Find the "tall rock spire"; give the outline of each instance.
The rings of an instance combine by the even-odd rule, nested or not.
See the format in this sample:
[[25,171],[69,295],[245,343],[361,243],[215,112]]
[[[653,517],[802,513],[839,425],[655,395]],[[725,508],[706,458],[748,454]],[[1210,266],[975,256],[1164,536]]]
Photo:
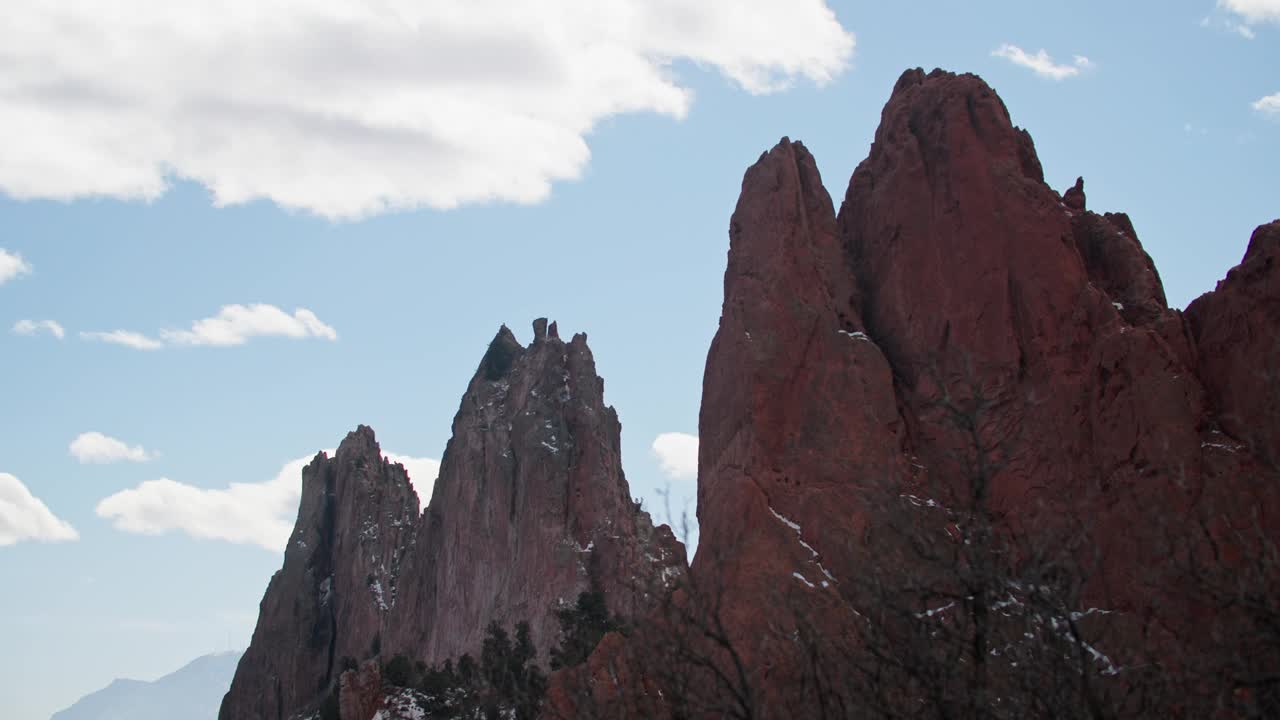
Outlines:
[[252,642],[241,660],[220,711],[220,720],[285,720],[313,704],[338,680],[346,659],[361,660],[377,653],[387,628],[387,612],[395,602],[406,552],[413,547],[413,533],[419,513],[419,500],[402,465],[385,460],[370,428],[361,426],[345,438],[331,459],[321,452],[303,469],[301,500],[296,525],[286,548],[282,569],[273,576],[264,596]]
[[528,620],[534,645],[544,654],[556,641],[559,628],[550,609],[574,601],[579,593],[594,586],[605,593],[611,609],[630,617],[683,570],[684,552],[667,527],[656,528],[632,498],[620,462],[620,426],[614,409],[604,404],[603,389],[584,333],[564,342],[544,318],[534,321],[534,341],[524,348],[504,326],[495,337],[463,396],[431,501],[420,523],[419,538],[428,550],[415,554],[414,586],[396,612],[396,650],[433,661],[477,651],[488,623],[495,621],[506,626]]

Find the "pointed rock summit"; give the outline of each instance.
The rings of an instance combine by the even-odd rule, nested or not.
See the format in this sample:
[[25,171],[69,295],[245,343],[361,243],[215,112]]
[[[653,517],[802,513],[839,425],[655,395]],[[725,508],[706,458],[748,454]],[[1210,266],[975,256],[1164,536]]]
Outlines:
[[303,469],[301,502],[295,528],[286,547],[282,569],[273,576],[261,604],[257,626],[221,708],[219,720],[282,720],[313,704],[345,671],[343,658],[361,659],[377,654],[400,583],[400,568],[412,546],[420,502],[403,466],[384,459],[372,429],[362,425],[343,440],[332,459],[321,452]]
[[545,653],[557,640],[558,627],[550,609],[575,602],[577,595],[593,586],[605,592],[611,610],[630,617],[684,570],[684,550],[666,526],[656,527],[632,498],[620,462],[620,426],[615,411],[603,402],[604,387],[583,333],[564,343],[545,318],[534,321],[534,341],[524,348],[504,326],[495,337],[463,397],[429,505],[419,527],[419,542],[430,550],[415,554],[414,585],[396,611],[395,651],[432,661],[477,651],[489,621],[509,626],[528,620],[535,646]]

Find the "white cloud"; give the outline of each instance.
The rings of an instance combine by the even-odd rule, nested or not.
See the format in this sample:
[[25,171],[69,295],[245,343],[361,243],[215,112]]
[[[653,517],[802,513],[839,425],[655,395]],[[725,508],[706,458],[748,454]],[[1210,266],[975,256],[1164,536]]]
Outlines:
[[1264,97],[1253,103],[1252,106],[1255,110],[1270,116],[1280,118],[1280,92]]
[[289,0],[285,2],[177,0],[137,0],[129,4],[8,0],[0,30],[0,107],[0,189],[19,197],[71,198],[97,195],[151,199],[165,193],[170,176],[191,179],[209,188],[219,206],[264,199],[332,218],[355,218],[393,209],[498,201],[537,202],[549,195],[551,182],[579,178],[590,156],[586,136],[601,119],[624,113],[650,112],[681,118],[693,100],[676,71],[716,70],[749,93],[768,93],[803,79],[822,86],[848,67],[856,42],[823,0],[545,0],[535,3],[500,0]]
[[693,479],[697,478],[698,456],[698,436],[676,432],[660,433],[654,440],[651,447],[652,451],[659,461],[661,471],[672,479]]
[[[225,489],[206,489],[164,478],[148,481],[110,496],[99,502],[95,510],[98,516],[112,520],[114,527],[127,532],[154,535],[178,530],[196,538],[220,540],[242,544],[255,544],[273,551],[283,550],[292,532],[301,492],[301,471],[314,457],[307,456],[287,462],[273,479],[258,483],[232,483]],[[422,499],[429,496],[438,466],[437,461],[388,453],[386,458],[405,465]]]
[[83,464],[105,464],[124,461],[135,462],[146,462],[154,458],[154,454],[147,451],[141,446],[131,447],[124,442],[96,431],[81,433],[72,441],[69,447],[70,454]]
[[80,338],[88,340],[93,340],[122,345],[140,350],[157,350],[163,347],[163,343],[157,340],[136,332],[121,330],[106,332],[80,332]]
[[306,309],[297,309],[292,316],[275,306],[266,304],[241,305],[234,304],[223,306],[217,316],[196,321],[189,331],[161,330],[161,337],[172,344],[195,345],[230,346],[244,344],[249,338],[260,336],[282,336],[296,339],[314,337],[332,341],[337,339],[337,333],[333,328],[320,321],[314,313]]
[[0,546],[8,546],[24,540],[51,541],[68,541],[78,539],[78,534],[71,525],[55,516],[42,501],[32,495],[23,483],[14,475],[0,472]]
[[276,306],[266,304],[232,305],[223,306],[217,315],[194,322],[190,330],[160,330],[160,340],[138,332],[122,330],[106,332],[80,332],[81,338],[123,345],[141,350],[157,350],[169,345],[210,346],[235,346],[245,344],[250,338],[272,336],[299,339],[312,337],[333,341],[337,339],[336,329],[322,322],[311,310],[299,308],[291,315]]
[[391,462],[403,465],[419,496],[419,508],[430,500],[435,480],[438,476],[440,467],[440,460],[428,458],[418,458],[390,453],[385,453],[385,457]]
[[15,323],[12,329],[12,333],[29,336],[33,335],[40,331],[47,331],[58,339],[63,339],[65,336],[65,329],[58,322],[51,320],[42,320],[36,321],[27,319],[23,319]]
[[[4,284],[8,281],[22,275],[28,274],[33,271],[31,265],[24,260],[20,254],[15,253],[11,253],[0,247],[0,285]],[[1,182],[0,187],[4,187]],[[0,119],[0,123],[4,122]]]
[[1218,6],[1242,16],[1247,23],[1280,22],[1280,0],[1218,0]]
[[1093,63],[1086,56],[1074,55],[1072,64],[1060,64],[1055,62],[1046,50],[1042,49],[1033,55],[1014,45],[1006,43],[992,52],[993,56],[1004,58],[1017,65],[1030,69],[1038,75],[1056,80],[1061,80],[1078,75],[1081,71],[1092,67]]

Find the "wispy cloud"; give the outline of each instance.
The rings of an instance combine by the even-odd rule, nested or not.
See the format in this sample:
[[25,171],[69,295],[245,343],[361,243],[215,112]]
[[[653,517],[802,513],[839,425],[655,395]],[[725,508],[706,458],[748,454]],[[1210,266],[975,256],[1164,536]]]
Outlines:
[[671,479],[684,480],[696,478],[698,465],[698,436],[677,432],[660,433],[652,443],[651,450],[658,460],[661,471]]
[[207,186],[219,206],[264,199],[331,218],[357,218],[390,210],[500,201],[532,204],[548,196],[552,182],[579,178],[590,158],[588,138],[596,123],[621,113],[656,113],[680,119],[689,111],[694,95],[675,68],[707,68],[750,93],[773,93],[801,80],[824,85],[848,67],[856,42],[824,0],[705,0],[674,3],[649,0],[580,0],[369,3],[362,0],[297,0],[289,2],[177,0],[131,4],[127,13],[100,4],[7,0],[0,38],[7,58],[5,112],[0,118],[0,189],[14,196],[154,198],[166,192],[170,176],[188,178]]
[[1218,6],[1236,14],[1243,18],[1247,23],[1256,24],[1267,22],[1280,22],[1280,0],[1218,0]]
[[1256,38],[1256,32],[1248,21],[1241,22],[1235,17],[1223,17],[1219,15],[1205,15],[1199,23],[1202,28],[1211,28],[1218,27],[1226,31],[1240,36],[1248,40],[1252,40]]
[[55,321],[51,320],[36,320],[25,319],[17,321],[12,328],[12,332],[16,334],[30,336],[42,331],[47,332],[60,340],[65,337],[65,330],[62,325]]
[[146,462],[153,459],[154,455],[141,446],[131,446],[120,440],[95,431],[81,433],[72,441],[69,447],[70,454],[83,464],[104,464],[124,461],[133,462]]
[[32,268],[30,264],[26,262],[20,254],[10,252],[0,247],[0,286],[11,280],[18,277],[32,272]]
[[255,337],[281,337],[295,339],[315,338],[333,341],[338,337],[335,329],[321,321],[312,311],[304,308],[296,309],[292,315],[273,305],[265,304],[239,305],[224,305],[217,315],[194,322],[189,330],[160,330],[159,339],[142,333],[124,330],[85,332],[79,334],[84,339],[118,344],[141,350],[158,350],[167,346],[218,346],[222,347],[242,345]]
[[[112,521],[114,527],[126,532],[154,535],[177,531],[198,538],[256,545],[274,551],[283,550],[292,532],[301,492],[301,472],[314,456],[307,456],[287,462],[272,480],[256,483],[232,483],[226,488],[203,488],[165,478],[143,482],[135,487],[114,494],[100,501],[95,509],[97,515]],[[439,468],[438,460],[386,453],[385,458],[404,465],[422,501],[429,497]]]
[[79,536],[75,529],[68,523],[56,517],[42,501],[34,496],[15,475],[0,472],[0,546],[7,546],[27,540],[51,542],[76,540]]
[[158,350],[163,347],[163,343],[140,333],[123,330],[116,330],[112,331],[93,331],[80,333],[81,339],[98,341],[125,346],[140,350]]
[[1070,64],[1062,64],[1055,62],[1045,49],[1041,49],[1034,54],[1028,53],[1018,46],[1006,43],[992,52],[993,56],[1003,58],[1017,65],[1031,70],[1040,76],[1056,80],[1061,80],[1079,75],[1081,71],[1092,67],[1093,63],[1087,57],[1076,54]]
[[1280,92],[1261,98],[1252,104],[1253,109],[1264,114],[1274,118],[1280,118]]

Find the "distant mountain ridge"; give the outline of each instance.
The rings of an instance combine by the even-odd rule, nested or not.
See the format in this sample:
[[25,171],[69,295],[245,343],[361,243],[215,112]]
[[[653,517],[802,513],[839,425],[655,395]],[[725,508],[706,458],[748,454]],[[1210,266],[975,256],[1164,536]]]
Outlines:
[[150,682],[128,679],[116,679],[104,688],[85,696],[69,707],[52,715],[50,720],[209,720],[215,719],[223,696],[229,686],[242,653],[235,651],[207,655],[197,658],[176,671]]

